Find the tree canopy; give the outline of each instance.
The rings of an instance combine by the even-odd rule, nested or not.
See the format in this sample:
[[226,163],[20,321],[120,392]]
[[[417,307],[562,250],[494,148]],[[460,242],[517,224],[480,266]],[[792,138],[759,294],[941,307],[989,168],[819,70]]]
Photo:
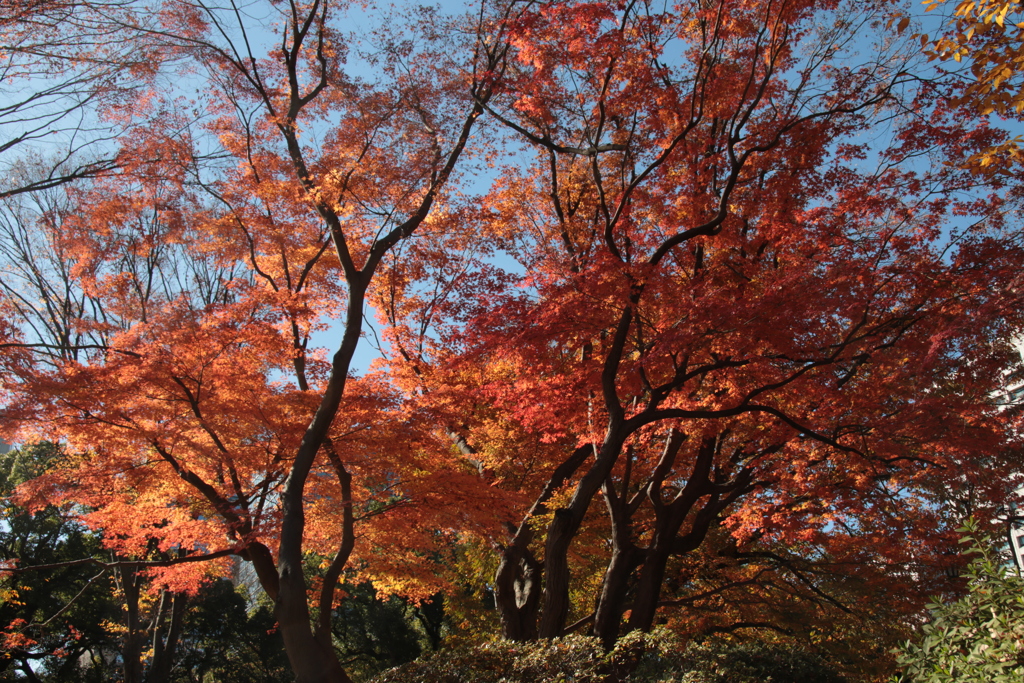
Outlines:
[[[342,641],[359,641],[359,595],[398,596],[414,607],[446,592],[457,611],[472,591],[488,591],[502,636],[524,642],[586,632],[610,650],[623,635],[665,623],[687,637],[762,631],[808,644],[865,642],[860,661],[881,660],[936,587],[955,591],[956,529],[968,514],[986,518],[1022,482],[1018,414],[993,398],[1018,358],[1011,342],[1021,328],[1023,248],[1015,202],[998,177],[977,177],[963,165],[1009,136],[967,104],[960,76],[934,69],[902,26],[900,2],[717,0],[674,6],[648,2],[487,2],[454,11],[425,7],[375,9],[324,0],[219,5],[173,2],[74,3],[64,10],[81,21],[35,24],[57,6],[43,3],[0,24],[9,34],[61,42],[87,31],[82,54],[51,68],[64,75],[100,62],[129,87],[85,103],[111,137],[99,163],[71,153],[59,183],[48,168],[0,197],[0,434],[11,441],[60,443],[65,457],[20,485],[13,500],[35,512],[56,504],[97,535],[109,557],[93,561],[145,595],[167,597],[166,646],[187,635],[175,609],[248,563],[268,601],[298,682],[349,681]],[[354,368],[357,345],[374,336],[381,357],[365,372]],[[420,621],[427,641],[440,639],[438,622]],[[97,12],[114,33],[83,22]]]

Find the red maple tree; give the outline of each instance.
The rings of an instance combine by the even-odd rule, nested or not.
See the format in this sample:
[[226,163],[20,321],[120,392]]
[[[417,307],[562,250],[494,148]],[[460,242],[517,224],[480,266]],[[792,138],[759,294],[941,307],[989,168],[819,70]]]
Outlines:
[[[6,238],[14,266],[0,308],[5,431],[65,441],[74,456],[24,490],[24,499],[75,501],[112,546],[168,589],[190,591],[228,555],[249,559],[270,598],[298,681],[346,681],[329,633],[339,579],[347,567],[387,589],[423,598],[441,585],[423,560],[438,539],[471,533],[500,544],[495,594],[507,638],[555,637],[586,625],[608,644],[626,629],[649,629],[669,603],[693,608],[678,620],[704,632],[778,623],[771,586],[796,586],[787,597],[843,606],[820,573],[825,566],[869,584],[916,587],[943,564],[954,492],[971,487],[971,506],[983,509],[1014,485],[1008,413],[995,410],[990,393],[1012,358],[1007,338],[1019,325],[1020,237],[1003,222],[1004,203],[941,159],[961,159],[999,136],[943,101],[942,81],[921,84],[887,26],[888,3],[720,1],[670,9],[646,3],[497,4],[449,25],[427,12],[403,33],[381,29],[374,51],[361,51],[335,20],[344,8],[318,1],[273,3],[281,44],[257,55],[258,36],[201,3],[167,2],[150,37],[205,90],[195,105],[154,93],[123,144],[120,173],[55,192],[41,210],[13,203]],[[360,378],[350,372],[368,300],[384,315],[394,360]],[[494,166],[495,183],[485,199],[473,202],[451,188],[471,151]],[[311,334],[330,326],[342,336],[332,353],[311,348]],[[851,64],[864,34],[874,26],[879,49]],[[348,58],[373,65],[377,82],[343,71]]]
[[[898,585],[904,610],[918,609],[947,564],[958,515],[992,512],[1020,480],[1010,414],[997,409],[992,393],[1016,355],[1007,342],[1019,325],[1020,235],[1004,222],[1005,201],[945,160],[965,158],[1001,135],[950,105],[941,80],[920,84],[894,37],[886,3],[862,7],[839,3],[722,1],[668,9],[644,3],[549,4],[524,13],[515,25],[509,91],[488,103],[488,112],[535,152],[529,165],[504,168],[474,226],[517,266],[502,270],[488,254],[417,273],[397,265],[379,304],[390,327],[396,368],[467,453],[504,486],[528,498],[500,538],[500,564],[493,582],[506,638],[552,638],[586,625],[609,645],[626,629],[651,629],[660,606],[682,605],[705,617],[688,628],[709,631],[779,624],[757,605],[775,581],[831,610],[853,611],[819,586],[842,573],[882,593]],[[970,504],[957,508],[956,492],[970,489]]]
[[[64,467],[34,481],[22,494],[26,501],[74,500],[88,524],[103,528],[105,542],[148,572],[156,585],[189,591],[211,570],[210,561],[232,555],[251,561],[274,607],[290,660],[299,681],[346,681],[331,641],[330,621],[341,573],[351,563],[414,596],[434,593],[438,585],[413,554],[436,541],[431,528],[406,524],[395,534],[397,513],[428,504],[437,471],[426,467],[420,442],[429,437],[380,376],[353,377],[349,371],[363,325],[365,297],[383,258],[409,240],[435,213],[459,202],[444,192],[499,77],[504,50],[499,13],[452,20],[453,31],[439,32],[430,16],[408,20],[424,41],[414,47],[377,35],[383,44],[373,55],[380,82],[364,81],[343,71],[358,43],[338,30],[346,7],[317,1],[268,4],[281,40],[266,56],[254,53],[259,36],[243,23],[243,14],[188,2],[164,3],[153,18],[138,6],[140,28],[185,79],[202,78],[201,100],[195,104],[154,90],[132,113],[136,122],[120,140],[124,162],[117,174],[67,190],[50,211],[12,204],[9,238],[13,267],[3,303],[4,427],[14,437],[61,440],[73,454]],[[341,331],[333,354],[310,348],[310,334],[329,325]],[[308,569],[322,573],[316,586],[307,579]],[[153,547],[173,560],[151,559]]]

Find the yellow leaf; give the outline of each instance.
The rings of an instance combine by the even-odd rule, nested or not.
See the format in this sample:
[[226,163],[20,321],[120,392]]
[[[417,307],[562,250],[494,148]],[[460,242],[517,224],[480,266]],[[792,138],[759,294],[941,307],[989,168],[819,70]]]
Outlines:
[[1010,3],[1005,3],[997,19],[997,23],[1002,27],[1004,24],[1005,18],[1010,8]]

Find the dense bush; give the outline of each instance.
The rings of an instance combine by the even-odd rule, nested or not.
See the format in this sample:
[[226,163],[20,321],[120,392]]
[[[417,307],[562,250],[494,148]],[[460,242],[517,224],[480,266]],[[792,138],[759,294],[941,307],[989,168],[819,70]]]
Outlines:
[[620,640],[613,651],[605,654],[598,639],[579,635],[554,640],[529,643],[493,642],[480,645],[448,648],[431,656],[389,671],[373,679],[373,683],[785,683],[845,683],[845,679],[829,664],[813,654],[781,645],[713,642],[682,648],[674,636],[666,631],[656,631],[651,634],[634,633]]
[[540,681],[571,681],[575,683],[596,683],[607,680],[608,658],[597,639],[572,635],[559,640],[530,643],[516,643],[500,641],[471,646],[447,648],[430,656],[387,672],[373,679],[373,683],[411,683],[423,681],[438,683],[534,683]]
[[1019,683],[1024,680],[1024,579],[1010,573],[993,550],[994,544],[989,539],[975,535],[976,527],[967,526],[964,541],[972,546],[967,552],[977,555],[966,571],[969,593],[957,602],[930,605],[933,620],[922,627],[922,636],[919,643],[906,643],[898,659],[905,670],[902,680],[908,683]]
[[715,643],[689,647],[682,657],[679,678],[662,679],[682,683],[846,683],[846,679],[827,661],[812,653],[779,645],[755,642],[751,643],[725,644]]

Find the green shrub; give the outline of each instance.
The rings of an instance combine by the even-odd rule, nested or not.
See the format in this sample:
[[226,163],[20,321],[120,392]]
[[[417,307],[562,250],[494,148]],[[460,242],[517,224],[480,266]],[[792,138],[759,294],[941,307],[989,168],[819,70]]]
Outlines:
[[682,648],[677,638],[668,631],[658,630],[650,634],[632,633],[621,639],[611,652],[605,654],[598,639],[579,635],[554,640],[529,643],[493,642],[480,645],[446,648],[428,657],[389,671],[373,679],[371,683],[845,683],[845,679],[816,655],[780,645],[712,643]]
[[967,552],[978,555],[967,568],[968,594],[957,602],[929,605],[933,619],[921,629],[922,637],[919,643],[907,642],[898,655],[898,661],[904,669],[903,682],[911,683],[1021,683],[1024,679],[1024,580],[1008,572],[994,551],[991,540],[976,534],[977,525],[968,524],[963,542],[972,544]]
[[659,660],[657,636],[637,633],[623,638],[612,652],[605,654],[599,639],[575,634],[559,639],[526,643],[499,641],[479,645],[446,648],[425,658],[391,670],[373,679],[373,683],[596,683],[627,680],[629,673],[644,664],[652,666],[651,662],[642,662],[646,659]]
[[831,665],[818,655],[804,650],[782,645],[757,642],[733,644],[715,642],[692,646],[684,653],[680,667],[682,677],[675,679],[681,683],[846,683],[846,679]]

